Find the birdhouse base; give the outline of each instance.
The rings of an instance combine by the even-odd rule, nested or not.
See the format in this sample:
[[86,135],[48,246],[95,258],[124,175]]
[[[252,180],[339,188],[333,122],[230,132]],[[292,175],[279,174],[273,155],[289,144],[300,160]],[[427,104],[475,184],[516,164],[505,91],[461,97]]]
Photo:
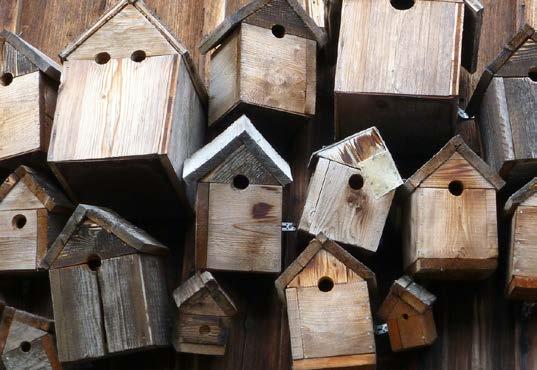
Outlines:
[[482,280],[488,278],[497,268],[497,258],[481,259],[440,258],[421,258],[412,264],[407,268],[406,273],[417,278],[449,280]]
[[339,356],[323,358],[304,359],[300,360],[294,360],[292,366],[293,370],[308,370],[327,369],[350,370],[374,370],[376,367],[376,356],[373,354],[350,355],[346,356]]
[[521,300],[528,301],[537,301],[537,278],[533,277],[529,277],[513,276],[507,287],[507,295],[509,299]]

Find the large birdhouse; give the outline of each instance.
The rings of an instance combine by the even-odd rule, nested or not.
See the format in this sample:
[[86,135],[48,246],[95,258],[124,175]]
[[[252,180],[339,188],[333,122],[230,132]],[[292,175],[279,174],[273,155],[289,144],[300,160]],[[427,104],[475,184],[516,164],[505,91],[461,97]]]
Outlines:
[[374,127],[353,135],[339,142],[315,152],[313,156],[317,163],[309,185],[307,198],[299,225],[299,229],[316,235],[321,232],[329,238],[335,241],[359,247],[372,252],[377,250],[387,216],[397,187],[403,183],[391,155],[377,129]]
[[178,206],[183,193],[180,178],[184,160],[202,145],[206,119],[204,108],[206,94],[188,52],[149,10],[141,0],[121,0],[75,41],[60,54],[63,61],[63,73],[48,159],[51,167],[66,190],[78,201],[110,207],[128,216],[139,214],[140,210],[166,217],[166,213],[179,213]]
[[38,268],[48,249],[62,229],[75,206],[55,186],[42,176],[26,166],[21,166],[8,177],[0,187],[0,272],[7,272],[34,271]]
[[377,313],[378,317],[388,323],[388,331],[392,350],[396,352],[422,347],[430,345],[435,341],[437,334],[432,310],[432,306],[436,299],[436,297],[424,288],[413,282],[408,276],[404,276],[394,282],[386,298]]
[[315,114],[316,94],[317,47],[325,45],[326,39],[324,31],[307,15],[303,7],[295,0],[255,0],[240,9],[234,14],[228,17],[210,34],[202,42],[200,48],[202,53],[206,53],[212,49],[218,47],[211,55],[209,91],[209,125],[222,120],[231,122],[244,113],[251,115],[264,110],[282,112],[296,116],[311,116]]
[[237,313],[237,309],[232,301],[209,272],[197,273],[176,289],[174,293],[174,297],[178,310],[174,341],[174,347],[179,352],[183,352],[210,355],[224,355],[228,338],[232,317]]
[[143,231],[106,209],[85,205],[79,205],[54,243],[42,263],[42,267],[49,270],[59,358],[61,362],[71,362],[94,359],[127,351],[136,351],[170,345],[168,326],[169,303],[166,285],[165,266],[162,256],[168,254],[168,249]]
[[458,135],[452,139],[428,162],[406,181],[402,188],[403,197],[406,201],[405,206],[403,246],[404,266],[408,274],[431,278],[452,279],[470,279],[487,277],[496,269],[498,253],[496,201],[496,193],[504,184],[503,180],[465,144]]
[[19,37],[4,29],[0,34],[0,167],[6,169],[13,170],[20,164],[45,166],[46,162],[46,153],[48,149],[56,102],[57,91],[60,78],[60,67],[53,61]]
[[210,143],[198,151],[185,162],[183,176],[185,181],[197,187],[196,207],[196,249],[195,253],[196,267],[201,269],[277,273],[281,272],[281,245],[282,199],[283,186],[293,181],[290,167],[260,134],[246,116],[242,116]]
[[321,234],[311,241],[309,245],[275,282],[280,299],[286,304],[290,335],[293,369],[374,369],[376,361],[374,336],[370,302],[370,295],[376,288],[375,274],[338,245]]

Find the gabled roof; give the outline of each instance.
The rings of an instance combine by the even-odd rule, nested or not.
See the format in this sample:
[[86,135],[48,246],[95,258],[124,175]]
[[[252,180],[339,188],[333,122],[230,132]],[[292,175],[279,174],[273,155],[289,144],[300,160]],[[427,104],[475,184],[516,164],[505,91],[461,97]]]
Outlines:
[[525,185],[520,189],[510,196],[505,205],[504,210],[508,215],[512,214],[515,210],[517,206],[518,206],[525,201],[535,194],[537,194],[537,177],[534,177],[530,182]]
[[388,295],[382,304],[377,314],[382,320],[388,320],[392,311],[400,300],[401,300],[408,304],[415,310],[420,313],[422,313],[431,308],[436,299],[436,297],[424,288],[412,281],[409,277],[405,275],[394,282],[394,283],[391,287]]
[[430,175],[436,171],[441,165],[451,158],[454,153],[458,153],[472,166],[493,186],[498,190],[502,188],[505,184],[504,180],[476,154],[467,146],[461,137],[458,135],[454,137],[436,154],[407,180],[401,188],[403,193],[409,195]]
[[24,56],[42,72],[54,80],[59,81],[61,76],[61,67],[46,55],[21,38],[17,35],[5,29],[0,32],[0,39],[3,39]]
[[50,268],[68,242],[70,238],[77,229],[87,218],[105,230],[113,234],[129,246],[135,249],[140,253],[158,255],[166,255],[169,251],[167,247],[162,244],[145,232],[122,218],[114,212],[105,208],[87,205],[83,204],[79,204],[62,231],[52,245],[43,260],[40,267],[46,269]]
[[225,158],[236,150],[240,145],[244,145],[254,155],[282,186],[292,182],[292,176],[290,167],[285,161],[262,136],[247,117],[243,115],[212,141],[196,152],[188,159],[184,162],[183,175],[185,182],[193,183],[202,178],[221,163]]
[[[273,0],[254,0],[241,8],[235,13],[225,18],[219,26],[202,40],[200,46],[200,50],[203,55],[221,43],[224,38],[233,31],[236,26],[240,24],[243,20],[252,15],[264,7],[269,6]],[[303,22],[305,26],[318,43],[321,48],[327,43],[327,38],[325,33],[309,16],[301,5],[295,0],[285,0]]]

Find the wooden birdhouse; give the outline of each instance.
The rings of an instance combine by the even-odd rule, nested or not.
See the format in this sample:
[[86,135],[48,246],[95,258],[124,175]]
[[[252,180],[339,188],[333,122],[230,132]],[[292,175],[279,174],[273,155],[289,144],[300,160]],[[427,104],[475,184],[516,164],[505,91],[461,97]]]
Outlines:
[[28,272],[37,270],[48,249],[60,232],[72,211],[74,206],[56,187],[43,177],[31,169],[25,166],[21,166],[8,177],[0,187],[0,272],[19,272],[24,271]]
[[79,205],[50,249],[42,264],[49,272],[59,358],[61,362],[72,362],[99,358],[128,351],[136,351],[170,345],[168,326],[169,301],[166,285],[165,266],[162,256],[168,254],[168,249],[143,231],[106,209],[87,205]]
[[275,282],[280,299],[286,304],[290,335],[293,369],[374,369],[376,361],[374,336],[370,302],[370,295],[376,288],[375,274],[338,245],[321,234],[311,241],[309,245]]
[[209,272],[197,273],[175,290],[174,297],[178,310],[174,341],[174,347],[179,352],[183,352],[210,355],[224,355],[228,338],[232,317],[237,313],[237,309],[232,301]]
[[425,289],[411,280],[408,276],[404,276],[394,282],[386,298],[377,313],[378,317],[387,323],[391,347],[393,351],[397,352],[431,345],[437,337],[436,329],[432,310],[432,306],[436,299],[436,297]]
[[184,160],[202,145],[206,119],[205,112],[206,92],[188,52],[149,10],[141,0],[121,0],[60,54],[63,61],[63,73],[48,159],[51,167],[66,190],[78,201],[109,207],[129,216],[151,211],[163,217],[166,210],[180,203],[178,197],[184,197],[180,179]]
[[62,367],[58,359],[54,337],[54,324],[51,320],[22,311],[9,306],[5,306],[0,301],[0,348],[1,360],[6,370],[61,370]]
[[430,160],[408,179],[402,187],[402,194],[406,201],[405,206],[403,246],[404,264],[407,273],[422,277],[448,279],[481,279],[487,277],[496,269],[498,252],[496,204],[496,193],[504,184],[503,180],[465,144],[460,137],[456,136],[452,139]]
[[292,181],[291,171],[289,166],[260,134],[246,116],[242,116],[210,143],[198,151],[185,162],[183,177],[185,181],[197,187],[196,207],[196,249],[195,254],[196,268],[201,269],[277,273],[281,272],[281,244],[282,198],[283,187]]
[[13,170],[20,164],[45,166],[46,162],[46,153],[48,149],[60,76],[60,67],[53,61],[18,36],[4,29],[0,34],[0,167],[9,170]]
[[537,176],[509,198],[505,206],[505,211],[507,215],[511,217],[511,226],[509,242],[509,254],[507,278],[507,294],[509,298],[531,301],[537,300],[537,226]]
[[353,135],[339,142],[324,148],[314,153],[312,158],[318,161],[309,185],[307,198],[299,225],[299,229],[315,235],[321,232],[329,238],[335,241],[359,247],[372,252],[377,250],[387,216],[397,187],[403,183],[391,155],[377,129],[374,127]]
[[209,91],[209,126],[219,121],[232,122],[243,113],[251,115],[265,111],[278,111],[290,114],[296,121],[296,115],[309,117],[315,115],[316,95],[317,46],[322,47],[326,41],[326,35],[306,13],[303,7],[295,0],[255,0],[240,9],[234,14],[228,17],[210,34],[201,43],[200,49],[203,54],[219,46],[211,55]]

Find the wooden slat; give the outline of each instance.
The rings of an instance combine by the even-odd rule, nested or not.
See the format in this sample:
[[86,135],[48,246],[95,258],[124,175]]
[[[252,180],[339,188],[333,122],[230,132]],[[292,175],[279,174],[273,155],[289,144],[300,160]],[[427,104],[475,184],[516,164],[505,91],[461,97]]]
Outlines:
[[0,202],[0,210],[3,211],[26,210],[34,209],[43,208],[43,205],[40,201],[29,189],[24,182],[18,182]]
[[198,183],[197,188],[195,208],[196,206],[195,244],[195,268],[202,269],[206,268],[207,264],[208,241],[209,209],[209,183]]
[[[4,211],[0,212],[0,252],[1,250],[0,267],[0,271],[34,270],[37,268],[36,263],[38,244],[37,246],[37,232],[38,228],[37,219],[37,210],[18,210],[14,211]],[[27,221],[22,228],[16,226],[17,218],[23,218]]]
[[537,238],[537,228],[535,227],[537,220],[537,207],[527,206],[519,206],[516,211],[515,216],[516,220],[515,224],[513,246],[514,250],[513,259],[513,275],[524,277],[533,277],[537,278],[537,250],[536,246]]
[[[227,342],[228,330],[230,323],[230,318],[204,315],[197,315],[180,313],[177,331],[178,330],[179,342],[204,345],[216,345],[225,347]],[[208,329],[208,332],[204,332]]]
[[291,346],[292,358],[295,360],[304,358],[303,342],[301,326],[300,311],[297,293],[297,288],[285,288],[285,294],[287,306],[287,314],[289,326],[289,330]]

